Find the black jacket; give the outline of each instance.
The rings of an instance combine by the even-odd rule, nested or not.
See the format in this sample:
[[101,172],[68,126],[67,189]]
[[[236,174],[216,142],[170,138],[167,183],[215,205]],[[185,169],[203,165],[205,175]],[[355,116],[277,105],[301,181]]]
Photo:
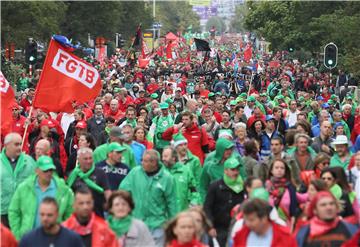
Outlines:
[[104,130],[106,126],[105,119],[103,118],[100,120],[98,120],[98,124],[95,117],[91,117],[93,118],[88,119],[87,124],[87,128],[89,133],[93,136],[96,141],[99,140],[100,135],[103,130],[104,132]]
[[204,209],[207,216],[213,224],[216,229],[220,228],[221,229],[225,229],[229,228],[231,220],[230,212],[234,206],[243,202],[244,198],[244,190],[237,194],[232,190],[225,184],[223,178],[210,184],[204,205]]

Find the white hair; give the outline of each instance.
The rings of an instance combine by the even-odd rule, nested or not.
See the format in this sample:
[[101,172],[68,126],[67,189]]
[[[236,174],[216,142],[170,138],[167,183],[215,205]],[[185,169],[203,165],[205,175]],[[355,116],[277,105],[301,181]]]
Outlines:
[[77,152],[77,158],[78,158],[83,154],[88,153],[92,154],[93,152],[94,151],[90,148],[86,147],[81,147]]
[[241,128],[243,128],[245,131],[247,128],[246,124],[242,122],[239,122],[234,125],[234,129],[237,130]]
[[342,111],[346,110],[344,109],[347,108],[351,108],[353,107],[349,104],[344,104],[342,107]]
[[18,138],[22,139],[21,135],[15,132],[14,132],[7,134],[4,139],[4,145],[8,145],[7,144],[12,142],[13,141],[15,137],[20,137]]

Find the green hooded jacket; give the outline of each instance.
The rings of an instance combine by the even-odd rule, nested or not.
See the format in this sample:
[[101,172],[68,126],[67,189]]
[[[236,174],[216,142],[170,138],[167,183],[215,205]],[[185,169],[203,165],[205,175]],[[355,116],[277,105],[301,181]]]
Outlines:
[[[137,166],[135,158],[134,153],[129,145],[128,145],[124,143],[121,145],[123,146],[127,149],[126,150],[122,152],[122,160],[121,162],[127,165],[131,168],[133,168],[136,166]],[[108,147],[109,143],[104,143],[96,148],[93,153],[93,160],[94,164],[98,164],[97,163],[106,159],[107,159]]]
[[174,177],[176,186],[177,197],[179,210],[182,211],[188,209],[190,205],[199,205],[201,204],[200,200],[200,196],[197,190],[197,184],[191,170],[189,166],[183,165],[182,163],[176,162],[171,168],[165,166],[165,169]]
[[158,173],[152,176],[148,176],[141,165],[132,169],[120,184],[119,189],[125,190],[130,192],[133,198],[135,204],[135,208],[132,213],[134,217],[140,219],[152,230],[163,227],[164,223],[175,216],[178,212],[178,209],[175,180],[171,174],[160,164],[161,167]]
[[[216,143],[215,151],[211,152],[206,158],[204,164],[200,177],[199,188],[200,195],[203,203],[204,202],[208,190],[208,186],[214,181],[223,178],[224,172],[224,164],[225,160],[222,161],[225,150],[229,149],[234,147],[234,143],[224,138],[219,138]],[[244,164],[241,157],[235,150],[232,155],[236,156],[240,163],[239,170],[241,178],[242,177],[244,181],[247,177],[245,169]]]
[[192,152],[188,150],[187,153],[188,159],[184,162],[182,164],[188,167],[192,173],[193,176],[195,180],[197,190],[198,188],[199,190],[199,186],[200,176],[202,171],[202,167],[199,158],[191,153]]
[[10,204],[13,195],[18,185],[31,175],[34,174],[34,171],[36,164],[33,158],[25,153],[21,153],[19,157],[14,171],[10,163],[10,162],[5,154],[5,147],[0,154],[0,188],[1,188],[0,192],[1,204],[0,209],[1,215],[8,214],[8,208]]
[[[11,201],[9,208],[9,221],[11,229],[16,238],[19,239],[26,233],[33,228],[36,217],[37,207],[37,200],[35,190],[35,186],[37,175],[32,175],[19,185]],[[63,179],[53,176],[54,181],[56,186],[56,194],[55,198],[59,206],[59,212],[58,223],[62,222],[72,215],[73,208],[74,196],[72,191],[65,183]]]

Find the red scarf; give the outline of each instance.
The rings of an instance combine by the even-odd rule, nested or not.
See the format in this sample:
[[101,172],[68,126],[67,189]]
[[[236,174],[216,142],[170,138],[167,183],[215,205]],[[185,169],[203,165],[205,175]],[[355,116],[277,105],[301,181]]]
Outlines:
[[282,198],[282,197],[286,190],[287,186],[287,179],[285,178],[281,178],[271,177],[271,178],[267,183],[267,188],[274,201],[274,205],[277,207],[278,207]]
[[69,228],[77,233],[82,236],[87,235],[91,233],[92,233],[93,225],[95,217],[95,213],[92,213],[91,216],[90,220],[86,226],[82,226],[78,221],[75,216],[76,215],[72,215],[70,219],[68,220],[71,220],[69,227]]
[[338,224],[340,220],[339,217],[336,217],[334,221],[330,222],[325,222],[321,220],[316,216],[314,216],[310,221],[310,235],[309,233],[310,238],[314,238],[321,235],[325,234],[336,227]]
[[203,247],[204,245],[194,238],[191,242],[183,244],[180,244],[176,239],[172,240],[170,245],[167,246],[170,247]]

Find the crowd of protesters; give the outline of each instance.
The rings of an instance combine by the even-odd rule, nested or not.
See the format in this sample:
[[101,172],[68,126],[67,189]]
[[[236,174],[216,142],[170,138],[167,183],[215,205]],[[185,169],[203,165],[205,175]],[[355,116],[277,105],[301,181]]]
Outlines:
[[149,246],[198,246],[360,246],[360,208],[360,108],[357,103],[356,80],[341,71],[333,78],[313,65],[304,64],[290,58],[286,52],[279,52],[271,55],[254,48],[253,60],[246,64],[242,61],[242,51],[233,51],[238,39],[222,38],[217,44],[218,55],[205,60],[182,43],[175,50],[178,58],[166,59],[157,54],[145,68],[141,68],[129,58],[127,64],[123,62],[128,52],[122,49],[101,63],[88,58],[100,72],[103,85],[102,93],[93,101],[82,104],[73,101],[74,113],[49,112],[44,109],[34,109],[29,116],[39,71],[30,79],[24,72],[17,84],[18,104],[14,106],[12,132],[2,137],[1,168],[1,246]]

